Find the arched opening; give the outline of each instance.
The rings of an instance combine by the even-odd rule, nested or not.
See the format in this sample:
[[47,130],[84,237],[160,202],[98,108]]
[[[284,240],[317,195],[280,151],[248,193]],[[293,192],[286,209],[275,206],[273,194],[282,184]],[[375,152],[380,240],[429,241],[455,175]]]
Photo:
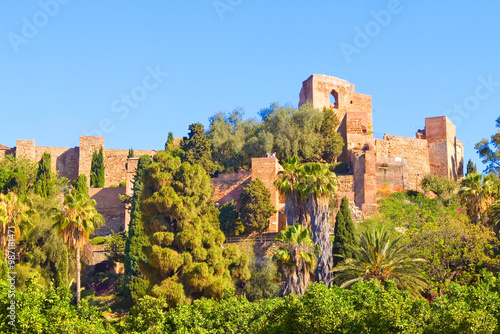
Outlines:
[[329,96],[330,100],[330,108],[334,109],[338,109],[339,108],[338,97],[338,93],[334,90],[333,89]]

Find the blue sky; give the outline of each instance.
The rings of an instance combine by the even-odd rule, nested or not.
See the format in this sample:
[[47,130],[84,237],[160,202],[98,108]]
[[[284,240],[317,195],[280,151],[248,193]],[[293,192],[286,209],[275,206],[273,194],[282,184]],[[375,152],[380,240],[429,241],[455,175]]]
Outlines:
[[189,123],[200,122],[207,126],[209,117],[219,110],[228,111],[241,106],[249,118],[274,101],[296,105],[302,82],[314,73],[340,77],[356,85],[356,92],[372,95],[375,136],[390,135],[413,137],[417,129],[424,128],[424,117],[448,115],[457,126],[457,137],[464,142],[466,160],[479,161],[473,144],[495,132],[495,120],[500,114],[500,37],[500,2],[412,1],[249,1],[245,0],[151,1],[78,1],[72,0],[12,1],[0,0],[0,108],[2,122],[0,144],[15,146],[16,139],[36,139],[36,145],[70,147],[79,146],[79,135],[103,133],[106,148],[161,149],[170,130],[177,137],[186,136]]

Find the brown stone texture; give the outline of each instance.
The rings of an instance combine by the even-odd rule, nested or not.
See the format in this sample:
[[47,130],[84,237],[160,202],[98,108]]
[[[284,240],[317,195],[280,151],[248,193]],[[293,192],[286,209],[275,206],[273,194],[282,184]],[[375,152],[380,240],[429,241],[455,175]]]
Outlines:
[[79,166],[78,175],[85,174],[90,186],[90,176],[91,166],[93,154],[95,151],[99,151],[101,147],[104,148],[104,137],[88,136],[80,136],[79,159]]
[[241,171],[237,173],[223,174],[219,174],[217,178],[212,179],[212,186],[215,192],[213,200],[220,205],[222,205],[233,200],[237,202],[240,194],[245,186],[251,181],[252,171]]
[[16,145],[16,157],[19,158],[24,158],[29,159],[35,162],[36,154],[35,140],[24,140],[18,139]]
[[97,200],[96,208],[99,213],[103,215],[106,224],[99,228],[99,230],[95,232],[94,236],[103,236],[111,234],[111,231],[118,232],[125,230],[125,205],[119,198],[120,195],[125,193],[125,188],[89,188],[89,194],[92,199]]
[[[109,187],[111,185],[119,185],[123,181],[127,180],[127,167],[128,156],[129,150],[119,149],[104,149],[105,178],[105,187]],[[137,158],[145,154],[152,156],[155,152],[152,150],[134,150],[134,154]]]
[[51,154],[51,166],[52,170],[57,171],[59,177],[65,177],[71,180],[75,180],[78,176],[79,166],[79,148],[64,148],[54,147],[36,146],[36,150],[35,161],[40,161],[43,154],[46,152]]
[[[409,138],[392,136],[385,134],[383,140],[377,139],[375,141],[377,169],[377,175],[380,185],[387,184],[414,190],[419,189],[420,182],[424,176],[430,173],[429,154],[427,140],[423,139]],[[399,182],[397,182],[398,176],[400,176]],[[385,171],[383,167],[388,167]]]
[[252,162],[251,179],[254,180],[258,178],[264,183],[269,190],[271,194],[271,202],[278,211],[270,218],[270,223],[268,233],[278,232],[279,228],[280,202],[280,197],[279,193],[275,187],[274,182],[278,173],[282,168],[279,163],[277,158],[252,158]]

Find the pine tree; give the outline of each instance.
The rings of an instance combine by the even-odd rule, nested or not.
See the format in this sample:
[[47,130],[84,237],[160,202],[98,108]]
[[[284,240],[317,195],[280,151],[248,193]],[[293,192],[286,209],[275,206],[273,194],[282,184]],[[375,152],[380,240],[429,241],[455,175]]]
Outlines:
[[103,148],[101,147],[99,151],[100,152],[94,151],[91,166],[90,182],[90,186],[94,188],[103,188],[105,185],[105,168],[104,163]]
[[182,159],[183,162],[187,162],[191,164],[199,164],[206,170],[209,175],[212,175],[223,168],[213,161],[212,156],[211,143],[205,134],[204,126],[200,123],[190,124],[188,137],[184,137],[181,143],[181,148],[184,152]]
[[87,178],[85,174],[80,174],[74,182],[73,188],[72,190],[72,194],[76,195],[78,193],[84,194],[85,196],[89,196],[89,191],[88,182]]
[[210,210],[209,206],[215,206],[212,200],[213,192],[209,176],[201,166],[184,162],[163,150],[155,155],[154,162],[146,170],[143,177],[144,187],[141,195],[140,206],[145,234],[150,236],[151,247],[143,247],[148,263],[141,267],[141,272],[149,278],[152,285],[151,293],[155,296],[163,299],[172,307],[178,304],[188,303],[192,300],[203,296],[219,299],[227,295],[234,287],[236,283],[247,280],[250,275],[247,267],[248,257],[240,253],[235,245],[222,247],[225,238],[223,233],[214,225],[213,221],[217,222],[217,210]]
[[51,153],[45,152],[42,157],[38,164],[38,170],[36,178],[34,185],[34,189],[35,193],[45,198],[51,197],[55,195],[56,191],[55,186],[56,176],[52,174],[51,165]]
[[133,194],[131,204],[130,221],[128,235],[125,245],[125,249],[124,266],[125,270],[124,287],[124,293],[126,298],[135,302],[146,294],[149,282],[145,276],[140,273],[140,264],[148,262],[142,250],[143,246],[151,246],[148,237],[144,234],[144,230],[142,220],[142,216],[139,205],[139,199],[141,195],[143,187],[142,178],[146,168],[152,163],[151,159],[149,155],[142,155],[139,159],[134,179]]
[[332,251],[334,255],[341,255],[342,257],[334,256],[335,265],[343,261],[343,258],[351,257],[351,252],[350,247],[354,246],[355,242],[355,229],[354,224],[352,220],[348,201],[345,195],[342,199],[340,209],[337,214],[335,225],[334,233],[335,239]]
[[243,190],[239,198],[239,202],[241,203],[240,212],[241,220],[245,228],[245,231],[249,233],[254,232],[261,234],[267,230],[269,226],[269,219],[276,211],[271,201],[271,195],[269,190],[261,180],[257,178],[257,179],[250,181],[248,185]]
[[470,174],[476,174],[477,172],[477,168],[470,158],[467,165],[466,176]]

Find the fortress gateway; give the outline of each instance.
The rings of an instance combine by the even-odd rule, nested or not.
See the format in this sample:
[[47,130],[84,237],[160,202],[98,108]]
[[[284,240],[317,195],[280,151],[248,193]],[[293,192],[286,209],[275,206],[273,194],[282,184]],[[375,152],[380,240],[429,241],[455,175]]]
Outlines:
[[[346,144],[338,160],[347,163],[350,173],[346,175],[338,175],[340,186],[339,198],[347,196],[354,209],[366,216],[376,211],[377,204],[377,189],[384,187],[400,190],[405,189],[419,189],[420,180],[428,173],[444,177],[448,176],[454,179],[462,178],[463,172],[463,143],[456,139],[455,125],[445,116],[426,118],[424,130],[417,131],[415,138],[396,137],[385,134],[383,139],[373,139],[371,96],[355,92],[355,86],[347,81],[330,76],[314,74],[304,81],[301,89],[299,106],[308,101],[312,102],[313,107],[321,110],[325,107],[334,109],[341,123],[338,130]],[[124,193],[131,194],[133,177],[137,166],[138,158],[127,158],[129,150],[104,149],[106,188],[92,188],[89,195],[97,201],[97,210],[105,216],[106,224],[96,234],[103,235],[128,228],[128,214],[124,204],[119,200],[118,195]],[[36,146],[34,140],[17,140],[17,145],[13,149],[0,144],[0,159],[9,153],[38,162],[45,151],[52,154],[52,168],[57,169],[58,175],[74,180],[80,174],[85,174],[90,180],[90,166],[93,152],[104,146],[104,137],[80,136],[80,147],[66,148]],[[232,174],[221,174],[212,181],[215,192],[214,199],[217,203],[222,204],[238,197],[244,187],[251,179],[260,178],[271,191],[271,200],[278,212],[272,217],[269,232],[276,232],[286,227],[286,218],[284,214],[284,199],[273,186],[274,179],[281,166],[276,158],[253,158],[251,170]],[[134,150],[137,157],[144,154],[154,155],[154,150]],[[117,184],[126,180],[126,188],[109,188],[113,184]]]

